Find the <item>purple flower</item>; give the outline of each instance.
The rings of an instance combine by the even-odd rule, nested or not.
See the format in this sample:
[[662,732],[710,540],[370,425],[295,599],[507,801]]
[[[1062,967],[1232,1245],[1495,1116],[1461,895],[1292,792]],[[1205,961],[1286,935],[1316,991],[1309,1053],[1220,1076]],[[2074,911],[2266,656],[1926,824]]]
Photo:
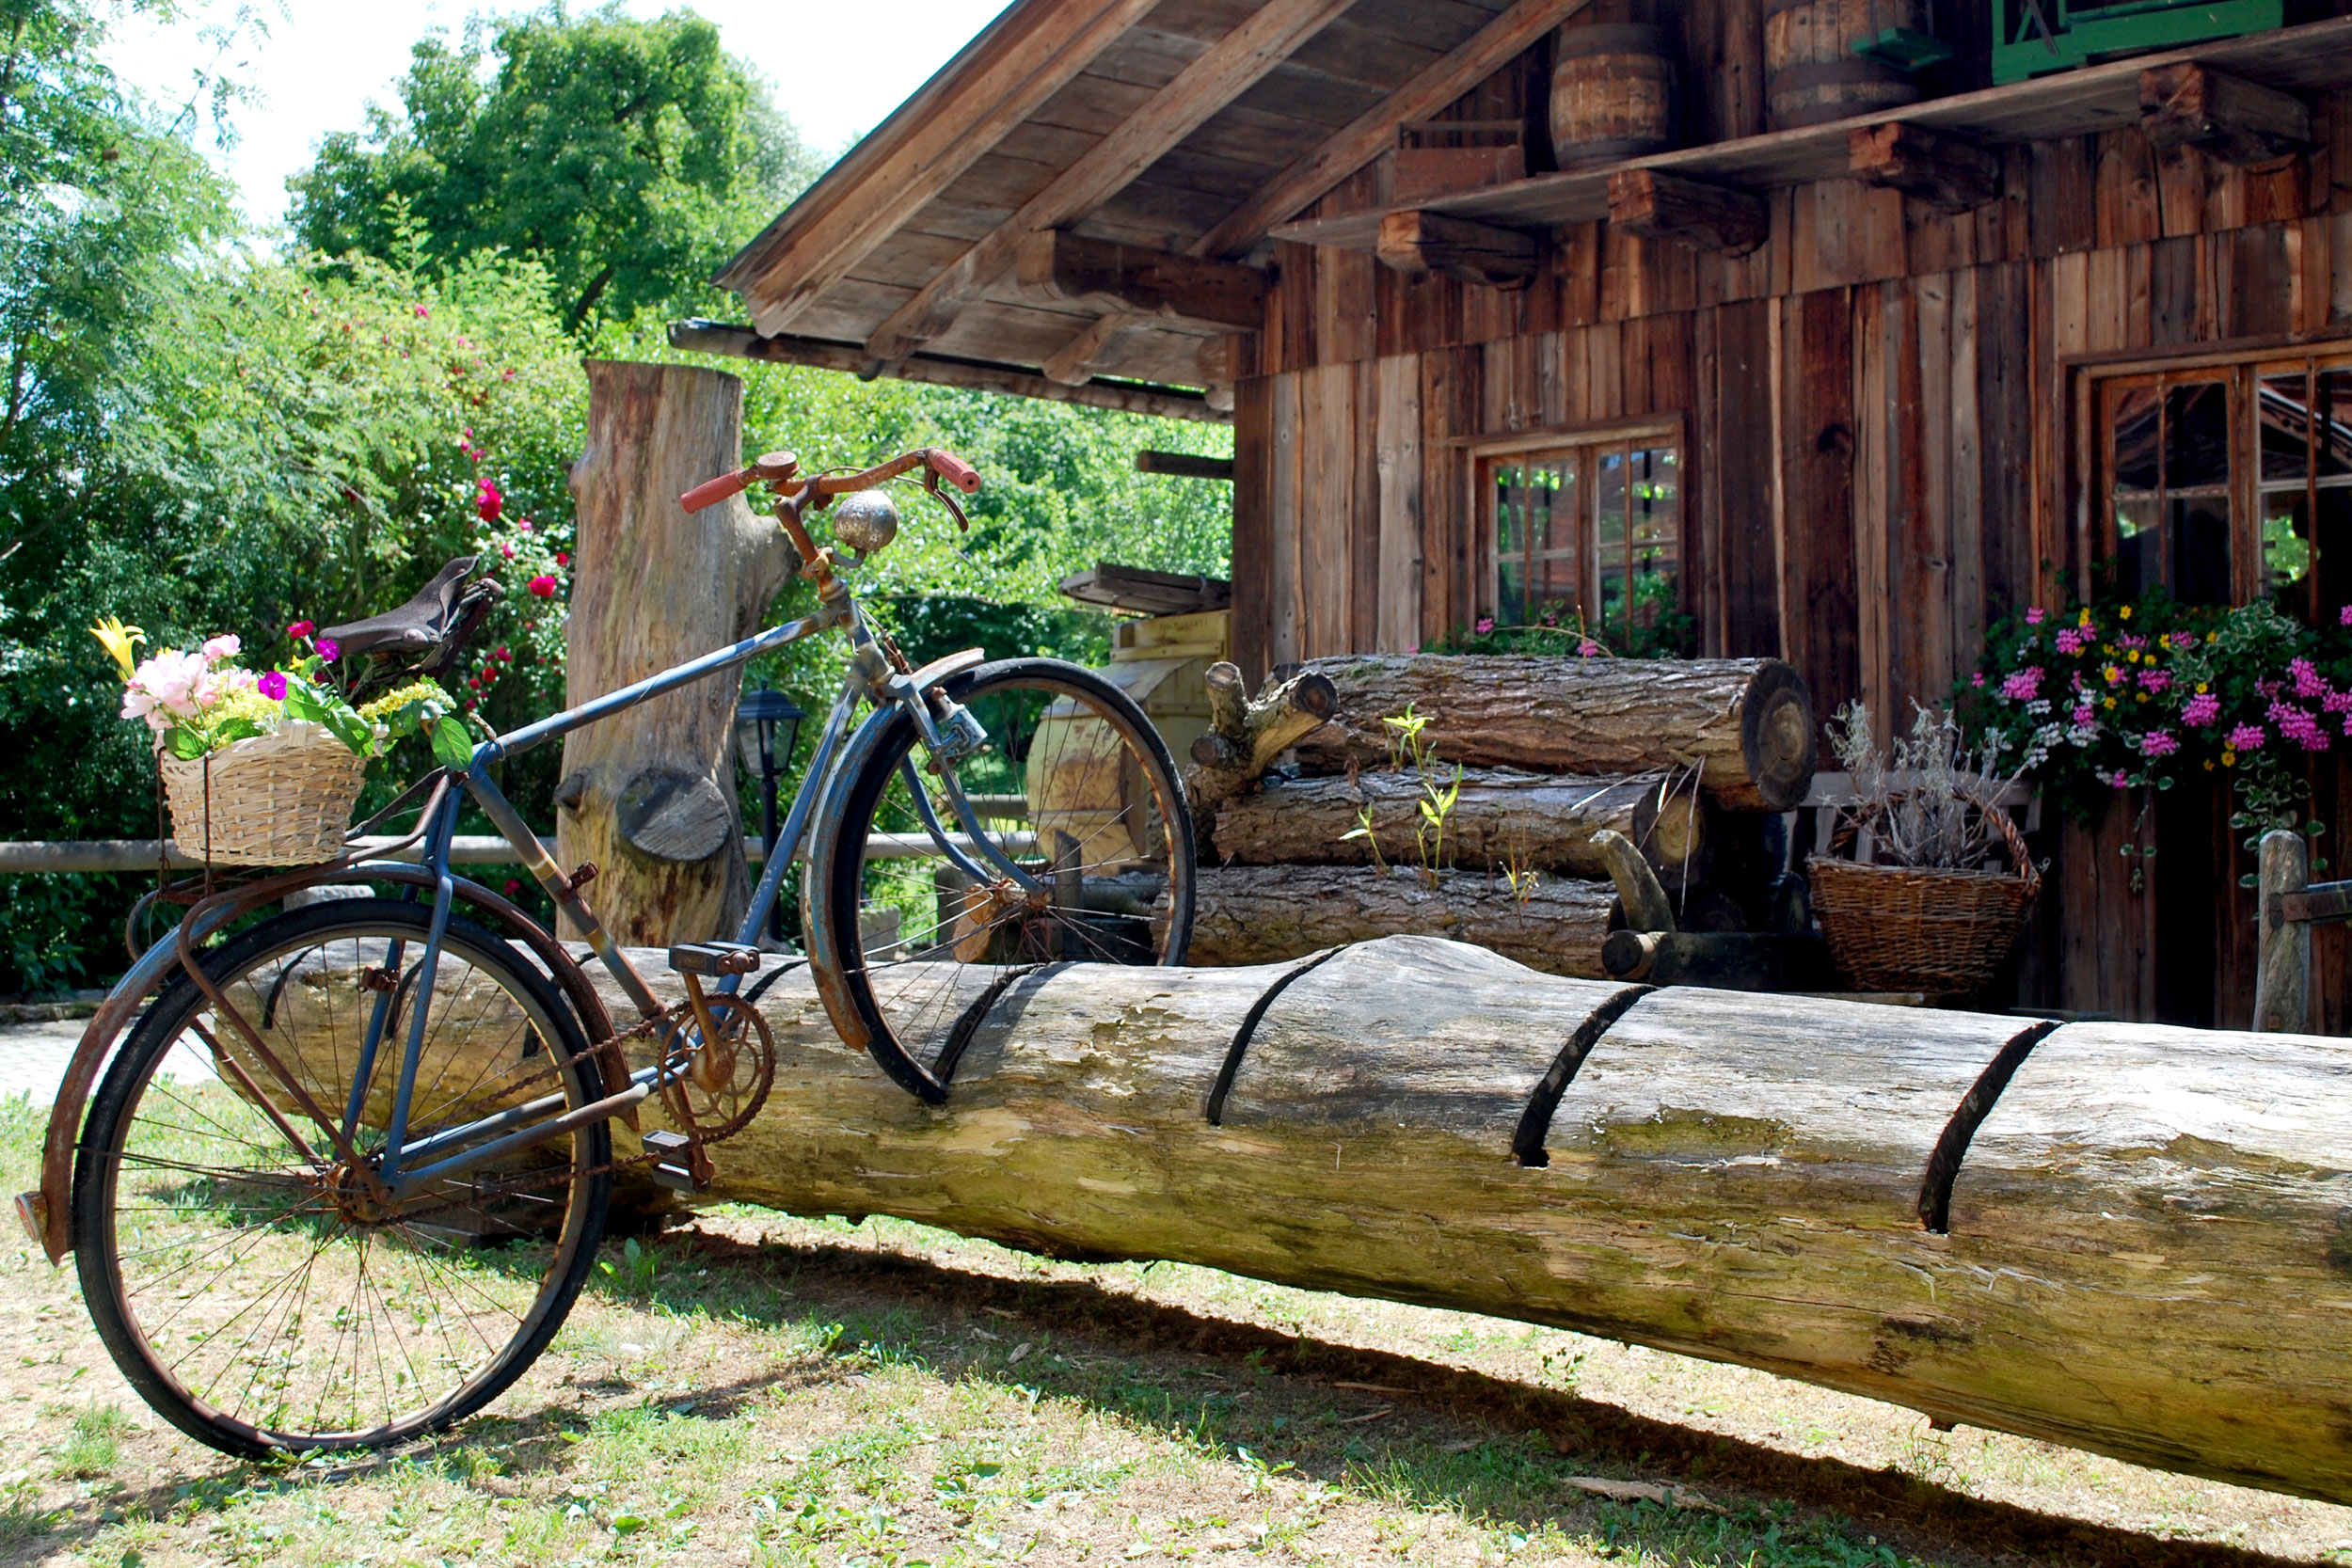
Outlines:
[[2028,626],[2038,626],[2042,624],[2044,618],[2044,611],[2042,607],[2034,606],[2027,609],[2025,613],[2025,623]]
[[2137,684],[2149,693],[2160,693],[2169,689],[2173,681],[2172,674],[2163,670],[2151,668],[2141,670],[2137,676]]
[[2233,727],[2225,737],[2224,744],[2227,749],[2241,752],[2256,750],[2265,744],[2267,738],[2267,732],[2259,724],[2241,722]]
[[285,702],[288,691],[288,678],[282,672],[273,670],[261,675],[257,682],[257,689],[263,697],[276,702]]
[[2339,610],[2339,625],[2343,626],[2352,626],[2352,604],[2347,604]]
[[2328,685],[2308,658],[2297,657],[2290,661],[2289,672],[2293,678],[2296,697],[2307,701],[2324,696],[2328,690]]
[[338,643],[329,639],[320,639],[315,645],[318,655],[326,661],[331,662],[339,658],[341,651]]
[[2184,706],[2181,717],[2185,724],[2207,725],[2217,721],[2220,705],[2218,697],[2211,693],[2199,693],[2191,697]]

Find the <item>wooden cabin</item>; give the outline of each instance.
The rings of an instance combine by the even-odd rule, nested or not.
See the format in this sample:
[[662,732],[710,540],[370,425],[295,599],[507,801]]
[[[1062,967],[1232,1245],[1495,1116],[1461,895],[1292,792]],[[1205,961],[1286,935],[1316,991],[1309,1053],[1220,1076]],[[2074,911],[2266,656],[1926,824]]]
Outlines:
[[[2352,600],[2352,463],[2291,433],[2352,401],[2352,19],[2276,0],[2182,5],[2054,0],[1019,0],[720,275],[746,304],[748,325],[680,325],[680,345],[1235,424],[1232,643],[1246,668],[1349,651],[1409,649],[1476,623],[1577,606],[1616,641],[1793,661],[1824,714],[1858,695],[1883,719],[1946,697],[1975,662],[1987,622],[2020,603],[2058,604],[2106,570],[2207,602],[2278,592],[2309,614]],[[2042,814],[2054,877],[2018,979],[2021,1004],[2202,1024],[2243,1022],[2251,1000],[2253,911],[2225,792],[2195,780],[2152,800],[2119,795],[2090,826]],[[2352,948],[2322,928],[2312,1025],[2352,1029]],[[2263,536],[2285,515],[2316,559],[2286,581]],[[2330,756],[2313,803],[2344,839],[2343,787]]]

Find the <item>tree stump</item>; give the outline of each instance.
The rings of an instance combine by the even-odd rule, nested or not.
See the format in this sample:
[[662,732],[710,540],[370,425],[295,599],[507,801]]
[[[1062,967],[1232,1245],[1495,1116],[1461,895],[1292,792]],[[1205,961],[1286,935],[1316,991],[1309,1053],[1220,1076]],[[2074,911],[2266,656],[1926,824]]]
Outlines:
[[[740,466],[742,384],[736,376],[696,368],[589,360],[591,397],[586,450],[569,473],[579,531],[567,632],[566,704],[577,705],[753,634],[794,562],[779,529],[737,498],[690,516],[675,499],[695,483]],[[750,899],[733,784],[732,725],[739,683],[720,674],[567,736],[558,801],[558,861],[567,868],[592,861],[600,870],[590,899],[618,942],[638,946],[733,935]]]

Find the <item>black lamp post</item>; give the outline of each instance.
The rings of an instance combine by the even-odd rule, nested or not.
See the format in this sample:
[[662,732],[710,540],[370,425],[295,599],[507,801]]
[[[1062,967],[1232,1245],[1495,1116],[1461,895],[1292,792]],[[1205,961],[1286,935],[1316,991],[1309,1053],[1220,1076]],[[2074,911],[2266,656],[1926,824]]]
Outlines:
[[[764,688],[740,696],[734,731],[739,756],[746,772],[760,780],[763,810],[763,847],[766,853],[772,856],[778,837],[777,780],[788,769],[804,711],[784,693]],[[781,898],[769,913],[770,936],[782,939]]]

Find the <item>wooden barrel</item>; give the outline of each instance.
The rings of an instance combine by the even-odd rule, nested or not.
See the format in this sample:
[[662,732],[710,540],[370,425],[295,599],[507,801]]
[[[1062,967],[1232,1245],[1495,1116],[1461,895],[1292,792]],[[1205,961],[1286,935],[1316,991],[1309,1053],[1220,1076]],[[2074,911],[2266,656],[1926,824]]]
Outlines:
[[1899,67],[1854,53],[1854,47],[1894,28],[1929,32],[1925,0],[1765,0],[1764,36],[1767,103],[1771,126],[1776,130],[1814,125],[1916,103],[1920,95],[1913,76]]
[[1560,37],[1550,92],[1550,129],[1558,167],[1565,169],[1636,157],[1670,149],[1677,143],[1676,72],[1663,28],[1644,24],[1610,23],[1564,30]]

